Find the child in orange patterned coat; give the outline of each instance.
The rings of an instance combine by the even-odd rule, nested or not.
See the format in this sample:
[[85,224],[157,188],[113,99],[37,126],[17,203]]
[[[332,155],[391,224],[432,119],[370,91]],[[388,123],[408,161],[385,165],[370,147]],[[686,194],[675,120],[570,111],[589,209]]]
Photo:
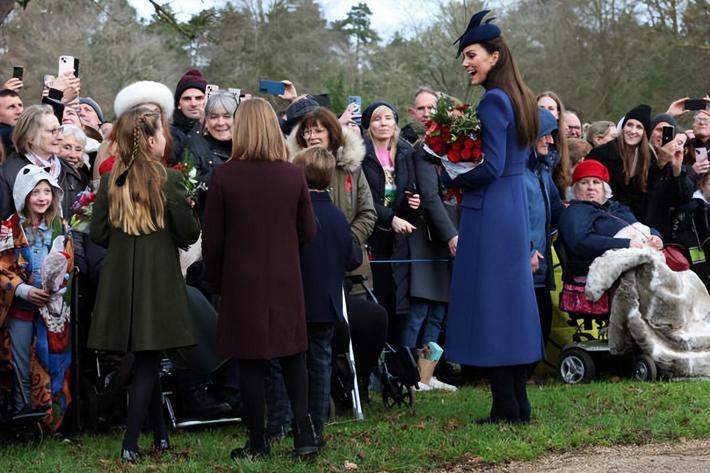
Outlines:
[[0,361],[8,362],[17,375],[13,388],[14,405],[16,418],[39,411],[46,411],[45,422],[54,429],[58,428],[70,402],[69,375],[71,361],[70,338],[70,277],[73,267],[73,244],[69,229],[61,214],[62,191],[55,179],[43,169],[34,165],[27,165],[20,170],[13,188],[13,198],[17,212],[0,224]]

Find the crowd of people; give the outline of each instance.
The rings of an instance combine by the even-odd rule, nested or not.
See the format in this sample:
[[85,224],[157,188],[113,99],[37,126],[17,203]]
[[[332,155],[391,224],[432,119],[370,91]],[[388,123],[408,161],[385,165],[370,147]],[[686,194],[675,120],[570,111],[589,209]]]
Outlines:
[[[710,233],[710,160],[710,97],[703,109],[687,111],[687,97],[675,101],[659,115],[642,103],[618,120],[587,123],[552,90],[535,94],[526,86],[498,27],[476,14],[458,43],[471,84],[486,88],[477,110],[483,127],[484,162],[454,179],[424,144],[424,133],[442,93],[425,86],[414,92],[407,126],[395,105],[378,99],[362,109],[351,103],[339,116],[311,95],[299,95],[293,83],[285,80],[278,113],[265,99],[220,91],[208,92],[208,81],[198,69],[188,70],[173,90],[151,80],[129,84],[115,96],[112,121],[95,100],[81,95],[81,81],[70,72],[46,83],[40,103],[24,106],[32,99],[19,78],[6,81],[0,91],[0,204],[2,223],[0,256],[2,356],[18,375],[11,391],[15,416],[46,411],[48,424],[58,429],[72,398],[67,381],[72,349],[131,354],[133,371],[121,458],[132,462],[139,457],[138,437],[147,418],[157,451],[171,448],[163,415],[159,370],[164,356],[195,357],[191,347],[206,347],[207,356],[178,370],[180,393],[187,415],[206,419],[239,410],[250,433],[244,447],[232,450],[232,458],[265,456],[271,443],[291,431],[296,455],[309,456],[325,448],[324,431],[330,408],[332,362],[352,341],[359,391],[367,405],[373,373],[385,344],[422,349],[420,391],[457,389],[432,375],[426,355],[444,346],[444,360],[485,368],[494,398],[490,416],[478,422],[529,423],[532,411],[525,388],[531,366],[543,359],[553,311],[553,238],[561,238],[570,261],[590,261],[610,249],[647,246],[660,250],[669,241],[683,245],[693,263],[702,261]],[[616,235],[638,222],[649,228],[644,244]],[[80,313],[70,314],[68,296],[75,277],[81,281]],[[70,317],[76,317],[86,337],[69,337]],[[692,129],[681,129],[677,120],[691,113]],[[90,191],[96,195],[89,213],[82,198]],[[199,339],[204,324],[211,325],[212,339]]]

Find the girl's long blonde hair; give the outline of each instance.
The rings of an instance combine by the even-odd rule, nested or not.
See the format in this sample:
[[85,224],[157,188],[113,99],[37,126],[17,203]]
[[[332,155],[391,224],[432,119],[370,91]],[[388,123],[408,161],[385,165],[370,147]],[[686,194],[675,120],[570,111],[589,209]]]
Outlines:
[[115,127],[116,147],[117,158],[110,175],[108,192],[109,202],[109,217],[112,225],[123,230],[127,234],[136,236],[151,233],[165,227],[165,197],[162,190],[167,177],[167,171],[162,162],[152,156],[148,143],[148,138],[163,133],[160,114],[143,107],[136,107],[124,113],[119,119]]

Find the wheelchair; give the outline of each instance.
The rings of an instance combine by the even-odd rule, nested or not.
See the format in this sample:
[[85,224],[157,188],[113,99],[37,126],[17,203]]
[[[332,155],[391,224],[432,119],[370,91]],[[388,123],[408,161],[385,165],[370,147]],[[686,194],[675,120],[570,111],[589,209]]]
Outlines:
[[572,336],[573,343],[566,345],[561,351],[557,365],[557,373],[561,380],[567,384],[579,384],[593,381],[597,373],[604,371],[617,371],[621,368],[623,374],[629,374],[632,379],[643,381],[655,381],[658,375],[655,363],[650,357],[638,351],[631,355],[618,356],[612,355],[609,348],[608,329],[611,307],[613,300],[613,288],[603,295],[601,299],[595,303],[589,302],[584,294],[587,274],[592,261],[579,261],[568,258],[568,252],[559,234],[554,246],[563,269],[563,289],[560,294],[560,309],[569,315],[568,325],[574,328],[575,332]]

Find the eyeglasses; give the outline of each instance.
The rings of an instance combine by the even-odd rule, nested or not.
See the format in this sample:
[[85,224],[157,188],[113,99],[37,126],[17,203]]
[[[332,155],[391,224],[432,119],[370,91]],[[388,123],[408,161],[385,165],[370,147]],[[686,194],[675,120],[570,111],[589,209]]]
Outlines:
[[316,135],[320,135],[327,132],[327,130],[322,128],[310,128],[305,130],[304,130],[302,134],[305,138]]
[[51,129],[46,129],[43,131],[52,135],[52,136],[56,136],[62,133],[63,133],[63,127],[59,127]]
[[710,123],[710,118],[695,118],[694,121],[694,123],[701,125],[705,125]]

